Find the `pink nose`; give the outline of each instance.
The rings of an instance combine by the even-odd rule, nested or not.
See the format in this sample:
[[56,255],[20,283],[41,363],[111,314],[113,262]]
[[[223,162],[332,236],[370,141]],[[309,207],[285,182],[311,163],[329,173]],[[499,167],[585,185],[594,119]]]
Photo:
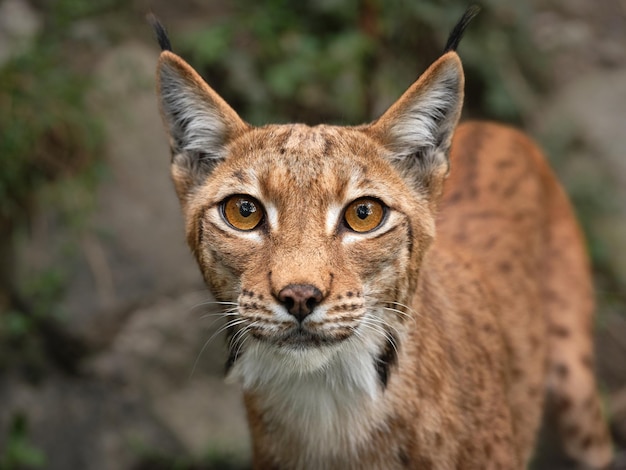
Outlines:
[[313,285],[305,284],[290,284],[283,288],[278,294],[278,300],[284,305],[288,312],[296,318],[301,323],[323,299],[323,295],[321,291]]

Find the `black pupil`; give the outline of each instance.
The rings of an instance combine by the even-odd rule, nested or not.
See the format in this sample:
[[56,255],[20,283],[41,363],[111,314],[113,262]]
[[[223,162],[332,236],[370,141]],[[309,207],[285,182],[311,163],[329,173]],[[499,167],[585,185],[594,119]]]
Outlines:
[[246,218],[250,216],[257,211],[256,206],[251,201],[245,200],[241,200],[238,205],[239,207],[239,212],[241,216]]
[[360,204],[356,209],[356,215],[362,220],[366,219],[372,212],[371,208],[369,204]]

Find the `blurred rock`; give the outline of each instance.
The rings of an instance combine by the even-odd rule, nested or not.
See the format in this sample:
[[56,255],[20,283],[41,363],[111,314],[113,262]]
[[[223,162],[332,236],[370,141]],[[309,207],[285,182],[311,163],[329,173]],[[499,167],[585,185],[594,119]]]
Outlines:
[[142,459],[142,449],[157,448],[165,452],[177,453],[183,451],[175,437],[148,412],[140,395],[131,390],[124,390],[103,382],[79,380],[70,380],[62,376],[53,376],[37,387],[24,383],[19,378],[9,375],[0,377],[0,451],[8,440],[6,434],[10,422],[18,413],[24,416],[28,425],[31,445],[45,456],[47,470],[85,469],[96,470],[110,470],[129,469]]
[[225,352],[223,336],[214,334],[223,324],[216,315],[205,290],[176,296],[155,298],[153,303],[132,312],[107,349],[83,363],[80,377],[72,378],[51,374],[38,386],[31,386],[14,376],[0,376],[0,453],[6,440],[4,435],[12,418],[19,412],[25,416],[29,425],[32,445],[43,452],[47,459],[46,470],[78,469],[114,470],[135,468],[143,459],[155,454],[201,458],[207,455],[223,456],[234,462],[247,462],[250,457],[250,445],[241,395],[237,386],[225,384],[222,377]]
[[548,53],[549,61],[546,65],[553,82],[560,85],[567,84],[578,79],[579,77],[606,67],[620,68],[626,66],[626,52],[624,46],[624,32],[626,28],[626,10],[622,0],[611,0],[600,2],[590,2],[586,0],[530,0],[536,12],[530,23],[531,38],[538,48]]
[[181,442],[187,452],[197,457],[203,456],[210,450],[238,456],[244,460],[249,454],[249,440],[241,396],[237,386],[224,384],[223,367],[226,359],[223,335],[213,335],[223,323],[216,314],[207,292],[199,291],[172,298],[158,298],[153,305],[135,311],[106,351],[86,364],[85,372],[109,383],[117,383],[124,389],[134,390],[141,395],[146,408]]
[[[624,380],[626,373],[626,361],[615,360],[615,358],[623,358],[626,354],[626,318],[618,312],[613,312],[606,315],[602,322],[597,329],[596,340],[597,370],[608,390],[613,391],[622,391],[626,390]],[[626,398],[620,399],[623,404],[616,407],[615,411],[626,417]]]
[[237,386],[226,385],[222,378],[202,376],[187,383],[184,387],[175,389],[156,398],[153,403],[155,413],[171,432],[175,434],[189,454],[197,458],[210,454],[224,456],[237,463],[251,461],[251,450],[249,436],[241,394]]
[[[170,178],[168,146],[159,115],[155,93],[155,69],[158,52],[142,45],[132,43],[122,45],[108,53],[101,61],[95,72],[95,78],[99,88],[97,96],[93,96],[94,110],[103,120],[105,129],[106,157],[111,176],[99,186],[98,205],[93,218],[94,229],[102,236],[91,238],[94,253],[86,252],[95,282],[92,302],[96,308],[117,309],[131,302],[159,294],[201,285],[200,276],[184,240],[183,224],[179,206]],[[82,289],[72,289],[66,306],[80,317],[85,306],[86,296]]]
[[626,107],[626,68],[613,71],[602,70],[574,79],[550,100],[537,110],[536,131],[549,146],[552,141],[566,138],[570,140],[570,147],[575,146],[579,158],[583,158],[588,164],[574,166],[588,168],[584,175],[567,175],[570,154],[561,156],[564,180],[573,179],[600,180],[605,188],[609,186],[612,194],[611,200],[599,201],[607,206],[605,213],[594,216],[593,229],[606,246],[606,250],[610,255],[611,269],[618,277],[622,285],[626,285],[626,253],[623,249],[623,244],[626,239],[626,135],[624,124],[624,111]]
[[[615,443],[621,448],[626,448],[626,387],[615,393],[610,397],[610,410],[609,412],[613,422],[612,431],[615,438]],[[619,468],[626,468],[626,452],[622,452],[622,461],[624,466]]]

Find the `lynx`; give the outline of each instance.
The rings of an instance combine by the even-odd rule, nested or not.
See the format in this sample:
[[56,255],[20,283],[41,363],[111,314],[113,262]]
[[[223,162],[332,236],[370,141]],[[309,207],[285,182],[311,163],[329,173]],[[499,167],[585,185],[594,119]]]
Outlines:
[[452,32],[444,52],[378,120],[357,127],[290,125],[249,126],[172,48],[163,26],[152,20],[162,51],[158,62],[157,85],[160,109],[171,144],[173,182],[184,213],[187,240],[211,292],[226,308],[229,329],[227,377],[241,383],[252,440],[254,469],[524,469],[532,455],[546,395],[555,402],[565,452],[581,464],[598,469],[610,463],[613,454],[593,374],[592,328],[593,294],[584,242],[567,198],[536,145],[525,134],[492,122],[470,122],[458,125],[464,95],[464,72],[455,48],[475,10],[469,9]]

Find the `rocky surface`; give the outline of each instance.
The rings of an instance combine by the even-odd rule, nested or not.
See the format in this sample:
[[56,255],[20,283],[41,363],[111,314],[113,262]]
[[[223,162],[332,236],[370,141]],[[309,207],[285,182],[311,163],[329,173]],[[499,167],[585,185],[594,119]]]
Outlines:
[[156,299],[154,303],[135,311],[107,349],[86,364],[86,369],[104,382],[117,384],[140,393],[147,407],[163,426],[175,434],[187,453],[199,457],[212,448],[228,454],[248,456],[248,435],[237,385],[228,385],[223,381],[224,348],[220,337],[214,333],[223,323],[211,307],[210,298],[205,291],[201,290],[175,297]]
[[537,133],[548,142],[560,141],[571,152],[562,156],[559,167],[562,180],[572,191],[597,192],[610,190],[611,194],[604,211],[586,215],[594,233],[605,245],[604,250],[611,254],[611,268],[622,285],[626,284],[626,253],[623,249],[626,238],[626,139],[624,115],[626,108],[626,67],[607,70],[595,70],[567,83],[543,105],[535,120]]

